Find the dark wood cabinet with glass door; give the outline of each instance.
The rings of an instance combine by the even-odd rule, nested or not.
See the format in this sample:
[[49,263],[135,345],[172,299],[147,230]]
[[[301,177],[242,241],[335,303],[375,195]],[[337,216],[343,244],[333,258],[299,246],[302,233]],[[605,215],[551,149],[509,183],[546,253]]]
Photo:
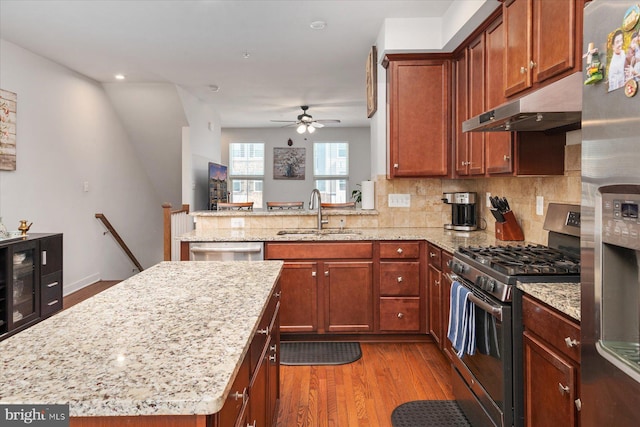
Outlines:
[[62,234],[34,234],[23,238],[0,241],[0,309],[0,341],[32,325],[62,309]]

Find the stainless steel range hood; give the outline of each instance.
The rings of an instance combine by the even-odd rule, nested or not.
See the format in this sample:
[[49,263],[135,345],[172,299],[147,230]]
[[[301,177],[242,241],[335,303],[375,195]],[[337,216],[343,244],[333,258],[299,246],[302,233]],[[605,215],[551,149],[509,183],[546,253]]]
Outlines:
[[582,73],[578,72],[573,74],[513,101],[508,102],[494,109],[481,114],[463,122],[462,127],[463,132],[516,131],[547,131],[555,129],[562,130],[570,130],[580,128],[582,103]]

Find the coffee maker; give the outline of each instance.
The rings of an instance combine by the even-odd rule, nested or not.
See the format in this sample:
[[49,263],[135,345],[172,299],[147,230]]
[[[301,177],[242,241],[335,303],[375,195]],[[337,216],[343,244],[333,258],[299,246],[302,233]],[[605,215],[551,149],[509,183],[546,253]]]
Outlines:
[[470,231],[477,230],[477,221],[476,192],[455,192],[453,193],[443,193],[442,201],[447,204],[451,204],[451,224],[445,224],[444,228],[449,230],[464,231]]

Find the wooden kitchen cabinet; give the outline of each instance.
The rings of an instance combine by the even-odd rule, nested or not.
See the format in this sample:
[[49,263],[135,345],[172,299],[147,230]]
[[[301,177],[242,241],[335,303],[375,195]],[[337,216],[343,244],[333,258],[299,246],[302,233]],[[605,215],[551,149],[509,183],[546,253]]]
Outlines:
[[447,337],[450,312],[450,298],[452,282],[451,277],[452,271],[449,266],[453,256],[450,252],[442,250],[442,279],[441,296],[442,332],[441,349],[447,357],[451,360],[455,352],[451,342]]
[[[481,34],[469,44],[468,67],[469,85],[468,92],[469,118],[483,113],[485,109],[485,34]],[[485,172],[485,132],[470,132],[468,153],[467,175],[483,175]]]
[[4,339],[29,327],[54,314],[62,309],[62,234],[32,234],[28,237],[15,240],[0,242],[0,340]]
[[312,333],[322,334],[329,333],[373,332],[373,242],[341,242],[277,243],[267,242],[265,246],[265,259],[279,259],[285,261],[280,283],[282,287],[281,324],[281,332]]
[[576,71],[581,66],[582,22],[582,10],[584,6],[584,0],[506,0],[503,5],[506,41],[505,96],[509,97],[547,81]]
[[556,426],[579,426],[579,407],[580,327],[577,322],[525,294],[522,298],[523,321],[524,327],[523,338],[524,408],[525,425],[529,427],[558,425]]
[[451,115],[451,60],[449,55],[437,54],[390,54],[385,57],[382,65],[387,69],[387,117],[388,177],[436,177],[449,175]]
[[429,261],[428,270],[429,332],[441,350],[445,351],[446,348],[450,348],[447,337],[450,291],[451,283],[445,273],[450,271],[447,263],[452,258],[451,254],[443,250],[437,246],[430,243],[427,246],[427,253]]
[[423,294],[422,257],[424,243],[416,241],[379,242],[379,267],[377,292],[379,296],[377,305],[379,318],[377,330],[383,333],[424,333],[426,329],[424,312],[425,308],[425,298]]

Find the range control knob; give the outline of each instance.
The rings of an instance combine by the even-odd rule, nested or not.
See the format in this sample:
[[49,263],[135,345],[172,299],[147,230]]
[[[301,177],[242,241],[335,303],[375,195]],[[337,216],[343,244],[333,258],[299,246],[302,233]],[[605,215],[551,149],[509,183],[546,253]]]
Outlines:
[[477,286],[481,289],[485,289],[487,281],[487,278],[483,276],[477,276],[475,282],[476,286]]
[[495,289],[497,284],[496,280],[492,279],[488,281],[485,291],[493,292]]

